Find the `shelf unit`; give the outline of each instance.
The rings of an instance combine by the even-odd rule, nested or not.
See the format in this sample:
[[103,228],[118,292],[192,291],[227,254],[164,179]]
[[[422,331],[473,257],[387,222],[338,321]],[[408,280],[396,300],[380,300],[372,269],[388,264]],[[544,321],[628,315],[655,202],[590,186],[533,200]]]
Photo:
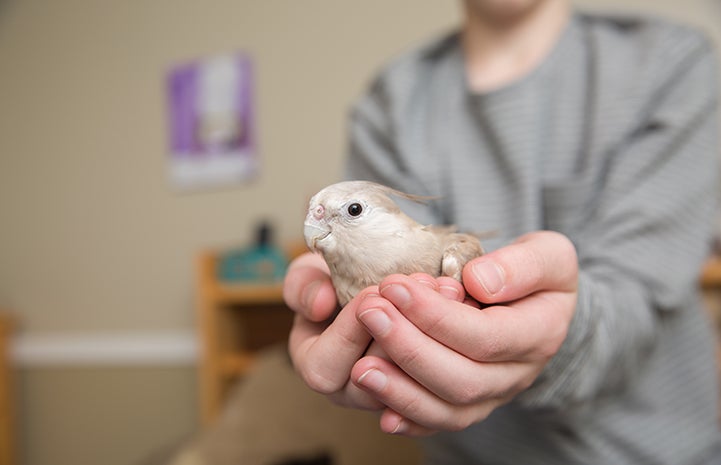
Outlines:
[[721,256],[713,256],[708,259],[703,268],[700,278],[700,283],[702,288],[707,289],[721,288]]
[[13,384],[11,360],[10,359],[10,338],[13,326],[13,322],[11,318],[4,314],[0,313],[0,465],[10,465],[14,463],[15,440],[13,403],[12,388]]
[[264,284],[229,284],[218,281],[216,272],[218,260],[216,252],[208,251],[199,256],[197,266],[197,317],[201,355],[199,369],[200,418],[203,425],[211,424],[221,410],[224,397],[232,383],[244,375],[252,368],[256,351],[269,345],[286,341],[292,324],[293,314],[283,303],[282,283]]
[[[718,334],[719,341],[721,342],[721,256],[715,255],[706,261],[700,276],[700,285],[705,297],[706,308],[713,324]],[[721,343],[717,345],[719,368],[721,371]]]

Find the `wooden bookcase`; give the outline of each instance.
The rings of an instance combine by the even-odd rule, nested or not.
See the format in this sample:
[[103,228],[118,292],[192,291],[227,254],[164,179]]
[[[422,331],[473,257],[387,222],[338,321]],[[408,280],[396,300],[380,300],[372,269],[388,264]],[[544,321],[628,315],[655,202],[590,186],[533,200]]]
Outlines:
[[712,256],[706,263],[702,271],[700,278],[700,283],[703,289],[716,289],[721,288],[721,256]]
[[254,354],[257,350],[272,344],[286,341],[292,324],[293,314],[284,304],[282,296],[282,284],[226,284],[217,280],[217,255],[212,252],[204,252],[197,260],[197,312],[200,347],[199,380],[199,390],[200,418],[203,425],[211,423],[220,412],[226,392],[233,383],[249,371],[253,364]]
[[720,376],[721,380],[721,256],[712,256],[706,263],[702,270],[700,278],[700,284],[704,294],[707,310],[717,332],[719,345],[717,346]]
[[12,388],[13,384],[12,371],[12,366],[9,353],[10,342],[10,338],[12,330],[12,322],[11,318],[0,313],[0,465],[10,465],[14,463],[15,457],[15,436]]

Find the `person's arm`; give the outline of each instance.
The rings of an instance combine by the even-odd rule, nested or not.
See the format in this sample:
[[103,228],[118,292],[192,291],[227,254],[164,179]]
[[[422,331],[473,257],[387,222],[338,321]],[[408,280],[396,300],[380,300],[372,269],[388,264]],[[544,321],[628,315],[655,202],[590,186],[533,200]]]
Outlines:
[[580,268],[578,306],[566,342],[531,389],[518,399],[529,406],[561,406],[621,390],[638,375],[658,330],[660,315],[665,312],[697,311],[697,307],[685,308],[698,288],[697,280],[702,265],[709,252],[715,225],[719,170],[718,117],[718,81],[712,47],[699,40],[697,46],[658,82],[649,102],[648,113],[610,160],[605,179],[600,180],[599,196],[582,229],[572,238],[578,250]]
[[[495,286],[480,273],[464,272],[464,283],[469,293],[483,303],[496,304],[481,311],[461,305],[457,300],[401,276],[390,277],[374,290],[351,302],[328,327],[315,328],[319,341],[343,341],[348,344],[338,367],[323,363],[332,356],[331,343],[308,357],[297,358],[296,368],[308,379],[328,381],[314,387],[350,406],[385,409],[380,425],[384,431],[420,435],[437,429],[454,430],[484,418],[499,405],[513,398],[528,406],[559,407],[623,388],[636,374],[656,330],[658,312],[675,311],[695,288],[696,275],[707,251],[705,241],[710,237],[715,211],[717,171],[717,101],[713,65],[708,48],[693,56],[679,75],[659,89],[646,120],[630,135],[626,144],[617,150],[599,187],[599,198],[583,229],[571,238],[578,252],[578,262],[567,238],[553,233],[536,233],[476,260],[472,266],[488,262],[501,269],[500,291],[488,293]],[[386,170],[384,150],[393,147],[368,136],[356,159],[356,173]],[[371,353],[363,357],[364,327],[383,349],[378,357]],[[364,116],[377,123],[385,114],[372,107]],[[308,348],[299,338],[292,352],[309,355]],[[391,290],[407,289],[413,305]],[[466,328],[477,328],[484,337],[471,337]],[[325,371],[330,365],[338,376]],[[405,175],[402,164],[395,171]]]
[[[380,423],[384,430],[420,435],[437,429],[455,430],[486,417],[493,408],[512,399],[527,407],[560,408],[624,390],[640,373],[664,312],[700,311],[696,306],[685,308],[697,291],[697,276],[707,254],[715,222],[718,181],[718,118],[715,67],[710,48],[702,44],[656,91],[645,118],[611,158],[605,179],[601,179],[596,207],[572,238],[578,254],[579,275],[561,237],[538,233],[473,261],[467,268],[472,269],[481,263],[491,263],[487,269],[501,272],[484,275],[465,270],[464,283],[469,293],[481,302],[495,304],[479,312],[465,311],[457,305],[443,305],[422,289],[396,276],[381,283],[382,300],[358,308],[358,316],[396,365],[369,357],[360,360],[351,374],[353,381],[387,406]],[[365,319],[381,308],[385,325]],[[406,289],[404,297],[390,291],[393,287]]]

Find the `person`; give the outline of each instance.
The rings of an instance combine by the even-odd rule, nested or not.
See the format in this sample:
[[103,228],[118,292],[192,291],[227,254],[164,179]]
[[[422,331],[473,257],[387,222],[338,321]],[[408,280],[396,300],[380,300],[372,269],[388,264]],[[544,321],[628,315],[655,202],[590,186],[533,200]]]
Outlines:
[[426,206],[405,203],[403,209],[422,224],[454,223],[466,231],[499,231],[484,243],[488,252],[465,265],[462,285],[444,277],[392,275],[360,293],[340,311],[322,257],[306,253],[289,265],[283,298],[296,314],[288,345],[296,371],[311,388],[346,406],[379,411],[382,431],[422,438],[428,464],[721,464],[713,335],[700,304],[696,281],[714,232],[718,167],[718,82],[713,48],[701,33],[659,18],[591,14],[574,11],[566,0],[465,0],[462,28],[394,59],[384,67],[351,113],[348,178],[373,180],[406,192],[434,197]]

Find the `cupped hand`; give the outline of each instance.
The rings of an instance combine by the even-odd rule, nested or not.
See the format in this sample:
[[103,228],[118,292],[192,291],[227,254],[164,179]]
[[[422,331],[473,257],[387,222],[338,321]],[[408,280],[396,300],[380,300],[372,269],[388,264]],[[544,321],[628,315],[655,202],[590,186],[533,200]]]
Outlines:
[[[386,406],[351,381],[350,374],[355,364],[363,357],[372,357],[377,360],[389,360],[378,344],[374,343],[367,329],[356,317],[359,306],[365,305],[366,301],[380,298],[378,287],[371,287],[361,292],[342,309],[337,312],[337,302],[326,264],[319,255],[307,254],[298,258],[289,266],[284,285],[284,298],[288,306],[296,312],[294,323],[289,338],[289,350],[295,369],[307,385],[314,390],[325,394],[332,400],[342,405],[361,409],[382,410]],[[426,275],[418,274],[408,277],[443,298],[461,300],[465,297],[465,292],[459,282],[449,278],[435,279]]]
[[[462,291],[452,300],[421,280],[399,275],[390,276],[379,285],[376,293],[367,294],[350,308],[382,350],[383,356],[367,354],[354,364],[350,373],[351,383],[384,408],[379,425],[383,431],[417,436],[440,430],[459,430],[484,419],[494,410],[530,386],[564,341],[576,305],[578,270],[575,248],[565,236],[550,232],[535,232],[522,237],[513,244],[473,260],[465,267],[463,276],[465,289],[476,300],[488,306],[481,310],[469,304]],[[351,325],[353,320],[347,315],[343,318]]]

